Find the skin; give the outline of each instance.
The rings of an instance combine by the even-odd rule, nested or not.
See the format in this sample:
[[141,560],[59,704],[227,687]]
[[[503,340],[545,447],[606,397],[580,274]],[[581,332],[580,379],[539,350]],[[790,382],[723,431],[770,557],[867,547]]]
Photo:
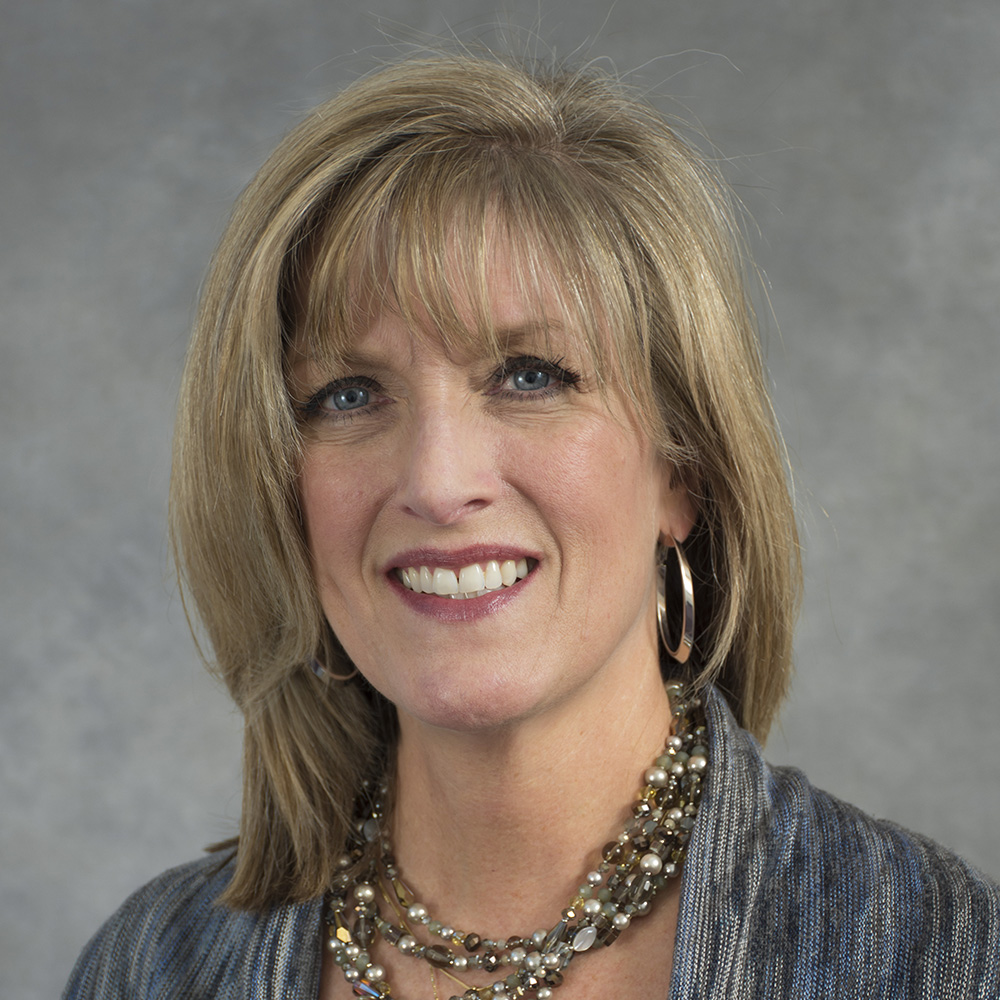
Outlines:
[[[570,324],[541,324],[552,308],[536,310],[519,299],[512,270],[500,254],[491,283],[493,315],[513,364],[480,353],[450,354],[428,325],[414,330],[391,308],[376,313],[359,333],[347,369],[329,373],[303,356],[293,365],[294,395],[307,409],[299,495],[320,598],[331,625],[359,671],[396,706],[399,716],[398,787],[392,834],[400,869],[431,912],[460,927],[503,936],[551,925],[595,860],[596,850],[621,830],[643,770],[659,751],[669,730],[669,707],[659,674],[655,614],[655,548],[659,538],[683,540],[693,524],[694,508],[618,398],[596,391],[586,352]],[[668,983],[677,903],[676,882],[650,916],[637,921],[615,946],[573,964],[558,997],[648,996],[650,982]],[[487,559],[491,553],[528,558],[530,574],[504,592],[464,601],[411,593],[400,585],[397,570],[418,562],[449,566]],[[427,965],[403,960],[383,944],[374,950],[398,996],[433,996]],[[340,972],[326,964],[322,996],[352,995]],[[462,990],[444,978],[437,987],[444,998]]]

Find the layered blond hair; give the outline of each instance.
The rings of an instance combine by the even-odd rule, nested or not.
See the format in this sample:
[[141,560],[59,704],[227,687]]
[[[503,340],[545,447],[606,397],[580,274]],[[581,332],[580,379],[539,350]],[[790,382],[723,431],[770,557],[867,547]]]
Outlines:
[[[413,302],[445,337],[490,338],[488,234],[506,242],[528,295],[557,290],[560,309],[583,335],[605,384],[619,391],[697,505],[699,519],[686,547],[695,575],[698,632],[690,680],[720,686],[741,723],[762,738],[787,688],[799,576],[796,532],[779,441],[768,401],[752,310],[746,294],[740,237],[728,191],[708,162],[659,114],[613,79],[591,71],[529,71],[492,60],[448,56],[404,62],[365,78],[313,112],[283,140],[240,198],[210,268],[186,365],[176,436],[171,514],[177,565],[215,655],[210,659],[245,716],[244,796],[235,875],[224,900],[250,909],[316,895],[328,887],[360,784],[385,757],[395,735],[393,710],[362,681],[325,686],[309,668],[315,658],[339,674],[352,670],[320,608],[298,508],[296,482],[301,439],[288,387],[289,346],[332,358],[349,346],[360,302],[383,291],[405,310]],[[456,307],[472,301],[473,323]]]

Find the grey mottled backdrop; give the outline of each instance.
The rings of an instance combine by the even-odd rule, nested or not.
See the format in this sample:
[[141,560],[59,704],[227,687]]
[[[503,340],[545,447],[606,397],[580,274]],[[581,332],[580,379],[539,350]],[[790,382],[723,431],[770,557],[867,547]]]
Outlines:
[[0,165],[0,561],[0,997],[37,999],[56,995],[86,937],[134,886],[233,830],[239,807],[239,723],[196,659],[170,572],[164,525],[170,434],[179,369],[200,276],[233,198],[275,141],[305,110],[417,32],[476,34],[495,21],[538,30],[540,50],[604,57],[675,101],[666,107],[700,122],[730,160],[727,171],[760,228],[755,248],[777,318],[765,332],[778,408],[794,464],[806,552],[807,586],[794,695],[770,744],[771,757],[803,765],[814,781],[878,814],[921,829],[1000,876],[1000,624],[1000,358],[1000,7],[995,0],[617,0],[512,0],[502,11],[478,0],[384,0],[357,6],[314,0],[37,0],[3,5]]

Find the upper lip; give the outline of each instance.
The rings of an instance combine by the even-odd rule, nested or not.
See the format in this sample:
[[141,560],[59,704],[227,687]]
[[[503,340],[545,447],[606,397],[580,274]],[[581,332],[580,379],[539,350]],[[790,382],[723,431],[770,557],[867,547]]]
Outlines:
[[385,566],[386,574],[398,569],[425,566],[429,568],[437,568],[457,570],[475,563],[483,564],[491,560],[501,561],[531,558],[536,560],[540,557],[534,552],[521,546],[505,544],[478,544],[454,550],[447,550],[434,547],[416,548],[402,552],[392,557]]

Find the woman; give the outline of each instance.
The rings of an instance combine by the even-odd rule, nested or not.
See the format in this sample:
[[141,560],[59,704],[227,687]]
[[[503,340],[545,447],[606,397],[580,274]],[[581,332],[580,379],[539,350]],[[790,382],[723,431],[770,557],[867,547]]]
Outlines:
[[180,409],[172,500],[177,557],[223,677],[245,717],[244,808],[238,841],[141,889],[90,943],[67,991],[67,997],[550,997],[949,996],[1000,996],[1000,889],[936,846],[814,791],[799,773],[768,769],[758,750],[787,686],[799,567],[794,522],[739,266],[738,242],[724,187],[663,119],[608,80],[589,73],[532,74],[472,58],[408,62],[369,77],[314,113],[284,140],[241,198],[213,263],[190,353]]

